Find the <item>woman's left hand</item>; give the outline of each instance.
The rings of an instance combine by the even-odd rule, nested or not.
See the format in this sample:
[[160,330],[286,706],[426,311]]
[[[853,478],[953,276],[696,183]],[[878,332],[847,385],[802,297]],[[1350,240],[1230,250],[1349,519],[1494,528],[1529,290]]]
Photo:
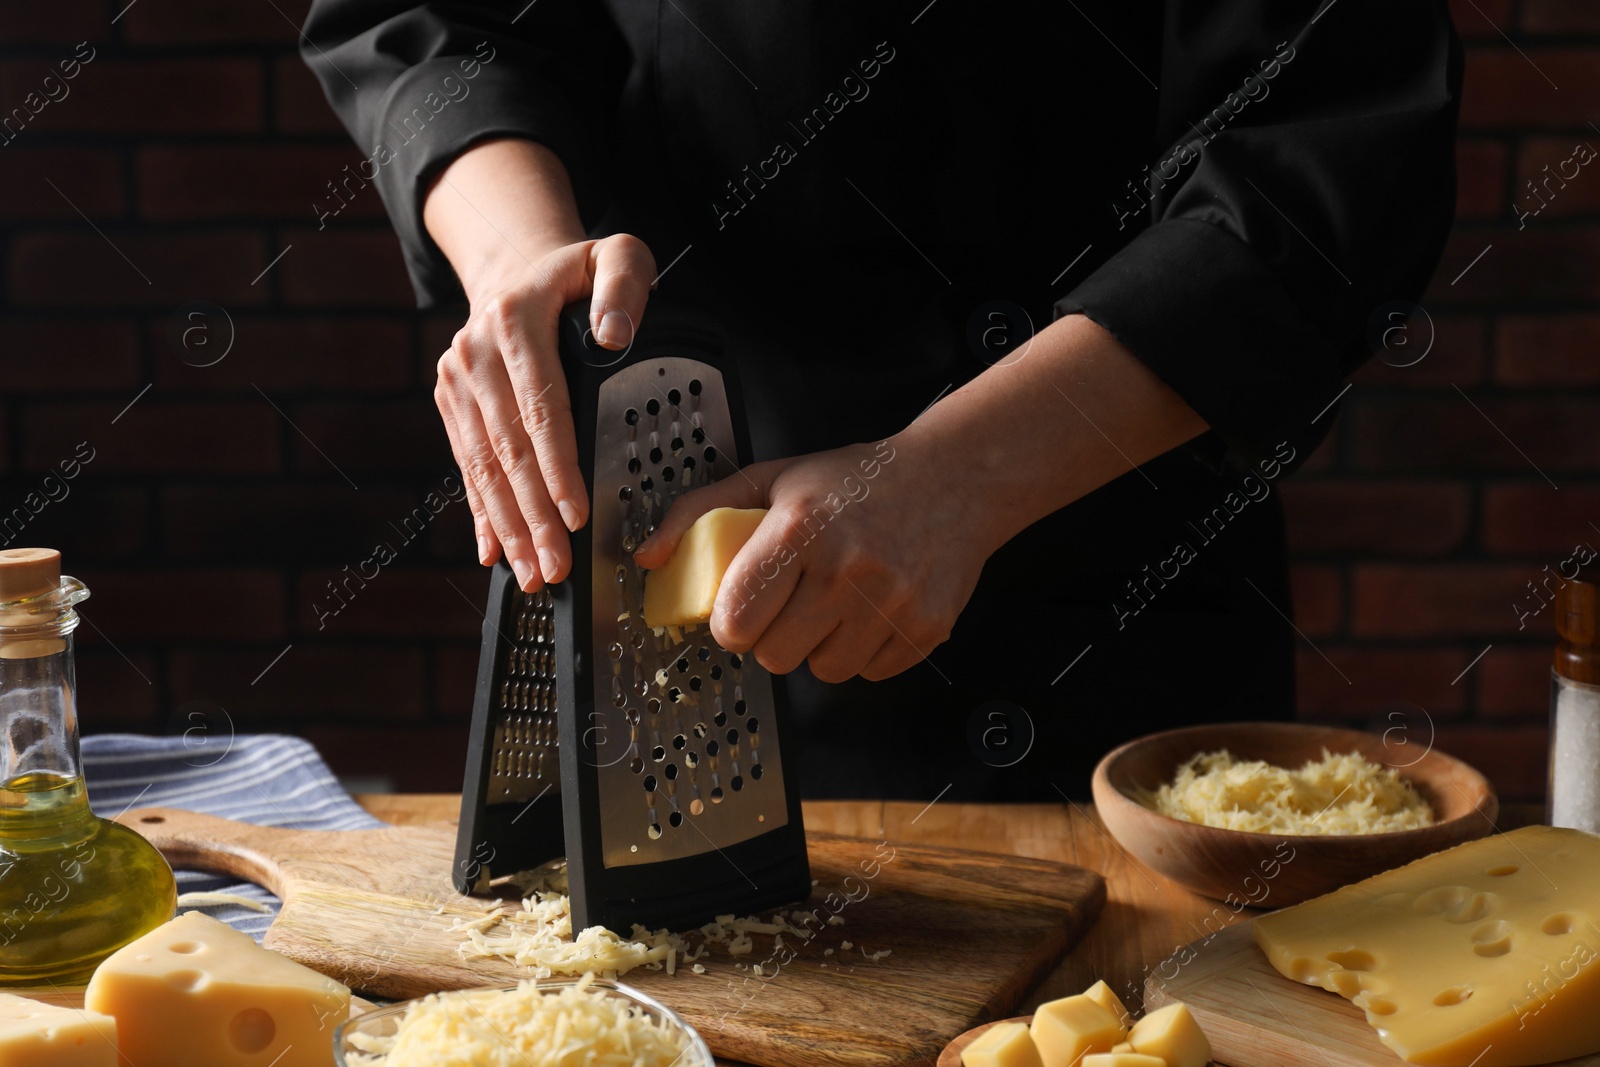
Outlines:
[[934,457],[898,437],[872,445],[860,445],[749,466],[675,500],[657,531],[634,554],[641,567],[659,567],[669,559],[686,529],[704,513],[717,507],[768,508],[769,513],[729,567],[719,590],[710,624],[714,639],[732,652],[752,651],[760,664],[774,673],[787,673],[808,660],[813,673],[824,682],[840,682],[858,674],[872,681],[890,677],[920,662],[949,637],[956,618],[971,597],[985,560],[1004,539],[992,540],[978,494],[960,484]]

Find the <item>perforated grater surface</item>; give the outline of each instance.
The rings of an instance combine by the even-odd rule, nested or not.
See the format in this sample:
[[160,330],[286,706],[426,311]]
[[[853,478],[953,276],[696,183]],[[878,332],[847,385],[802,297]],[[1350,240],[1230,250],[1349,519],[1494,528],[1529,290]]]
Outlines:
[[566,581],[535,594],[521,593],[504,561],[494,567],[486,611],[457,848],[456,885],[462,892],[489,891],[489,881],[566,856],[575,931],[596,923],[624,933],[633,926],[688,928],[730,911],[742,914],[805,898],[811,890],[798,792],[781,744],[782,690],[758,662],[720,649],[705,626],[657,635],[641,619],[644,575],[631,556],[678,494],[736,471],[749,452],[735,380],[718,337],[655,301],[633,347],[622,355],[586,345],[586,315],[564,315],[561,340],[583,471],[594,497],[591,519],[573,538],[573,572]]

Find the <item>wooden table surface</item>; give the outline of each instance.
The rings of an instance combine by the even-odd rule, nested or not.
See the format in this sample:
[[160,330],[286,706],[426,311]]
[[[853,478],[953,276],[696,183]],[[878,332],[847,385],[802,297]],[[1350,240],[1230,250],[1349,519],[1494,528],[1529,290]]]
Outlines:
[[[807,829],[907,843],[933,844],[1058,861],[1093,869],[1105,878],[1109,895],[1103,913],[1085,937],[1018,1009],[1024,1014],[1043,1001],[1081,991],[1097,979],[1104,979],[1119,994],[1142,990],[1145,967],[1157,964],[1178,947],[1206,934],[1202,921],[1220,908],[1217,903],[1187,891],[1129,858],[1109,836],[1090,805],[935,803],[875,801],[805,801],[804,816]],[[357,798],[373,814],[391,823],[454,822],[460,809],[457,795],[364,795]],[[1136,1010],[1139,996],[1124,996]]]

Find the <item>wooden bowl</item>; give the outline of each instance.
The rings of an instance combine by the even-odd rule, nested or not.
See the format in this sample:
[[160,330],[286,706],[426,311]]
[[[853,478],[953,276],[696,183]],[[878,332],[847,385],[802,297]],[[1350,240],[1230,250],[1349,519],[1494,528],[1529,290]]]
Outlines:
[[[1154,734],[1114,748],[1097,766],[1091,783],[1096,808],[1114,839],[1139,861],[1195,892],[1234,905],[1273,908],[1296,903],[1493,831],[1499,802],[1486,779],[1470,766],[1430,747],[1419,757],[1416,744],[1387,743],[1385,737],[1357,731],[1290,723],[1237,723],[1187,727]],[[1378,764],[1391,766],[1414,785],[1435,812],[1434,826],[1379,834],[1306,836],[1247,832],[1195,824],[1154,812],[1132,798],[1137,788],[1154,789],[1172,780],[1178,767],[1197,753],[1226,749],[1238,759],[1257,759],[1293,769],[1321,756],[1324,748],[1334,753],[1358,753]]]
[[965,1031],[950,1042],[941,1053],[936,1063],[936,1067],[961,1067],[961,1053],[982,1034],[1003,1022],[1012,1022],[1031,1023],[1033,1016],[1027,1015],[993,1021]]

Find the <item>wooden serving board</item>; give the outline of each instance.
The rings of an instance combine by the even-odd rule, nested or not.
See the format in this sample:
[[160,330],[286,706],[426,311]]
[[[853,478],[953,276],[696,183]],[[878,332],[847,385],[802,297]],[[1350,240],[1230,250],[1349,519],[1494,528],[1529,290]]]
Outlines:
[[[1105,898],[1104,881],[1090,870],[1047,861],[812,833],[807,840],[815,886],[807,910],[836,911],[844,924],[824,926],[776,976],[754,977],[749,966],[772,958],[771,938],[756,937],[756,952],[736,960],[717,950],[703,958],[706,974],[635,970],[622,978],[684,1015],[718,1055],[766,1067],[891,1067],[932,1063],[949,1040],[976,1024],[1006,1015],[1097,917]],[[464,960],[456,953],[463,936],[448,929],[457,918],[484,915],[492,902],[456,893],[450,883],[456,829],[448,824],[343,832],[264,828],[172,809],[139,809],[118,820],[142,833],[177,867],[225,873],[259,883],[283,898],[283,908],[265,936],[264,944],[366,993],[405,998],[433,991],[512,983],[523,974],[499,960]],[[875,962],[862,953],[891,952]]]
[[[1405,1067],[1399,1056],[1380,1042],[1362,1012],[1337,994],[1287,979],[1276,971],[1255,944],[1248,921],[1222,929],[1211,940],[1191,943],[1188,953],[1177,953],[1164,972],[1159,966],[1146,978],[1144,999],[1147,1011],[1181,1000],[1189,1006],[1212,1044],[1216,1063],[1233,1067]],[[1600,1067],[1600,1054],[1566,1061],[1553,1067]],[[1162,977],[1176,967],[1175,977]]]

